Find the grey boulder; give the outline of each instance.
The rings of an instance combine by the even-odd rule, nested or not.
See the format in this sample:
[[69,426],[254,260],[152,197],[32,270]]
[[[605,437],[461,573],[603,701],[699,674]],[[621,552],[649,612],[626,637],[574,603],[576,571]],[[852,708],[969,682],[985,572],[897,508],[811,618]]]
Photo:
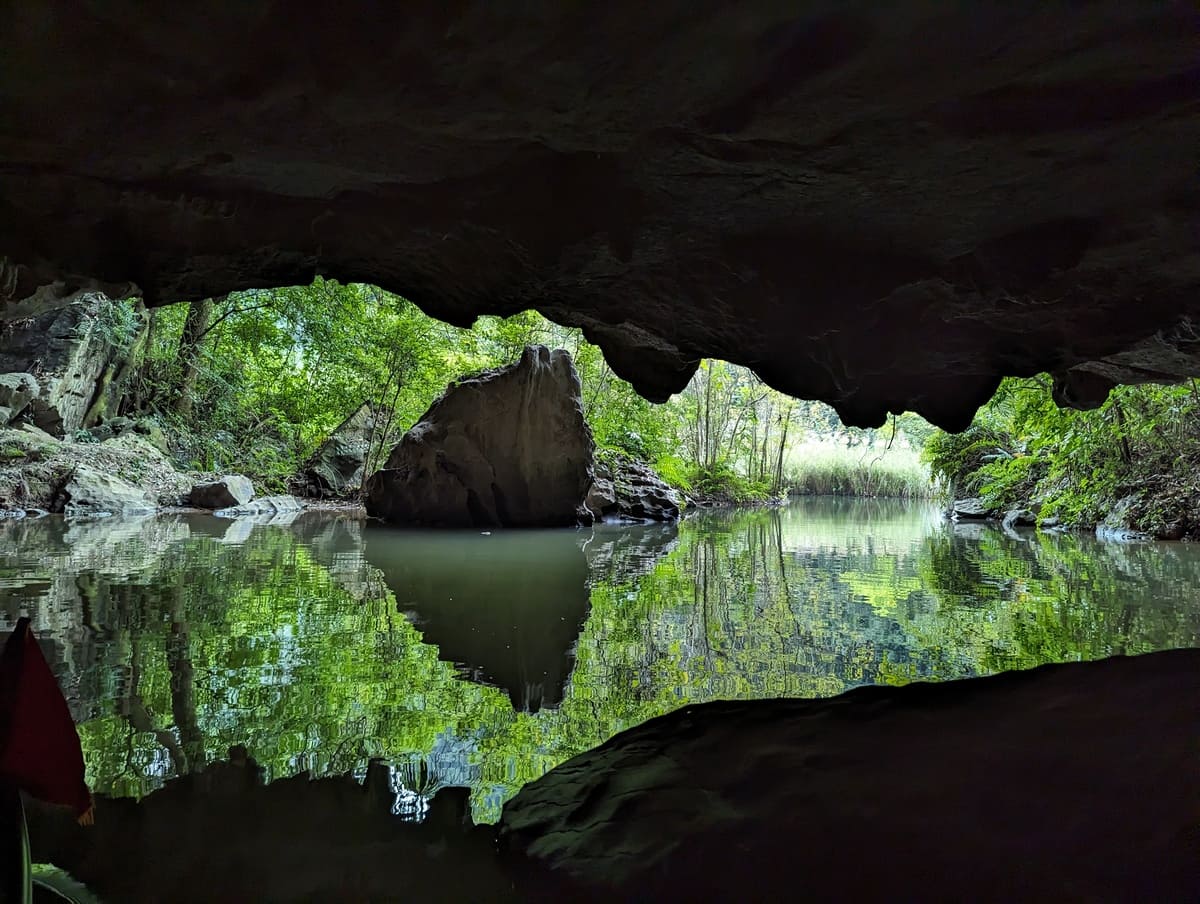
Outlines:
[[980,497],[976,497],[953,500],[951,511],[951,517],[956,520],[962,519],[967,520],[980,520],[988,518],[993,512]]
[[225,475],[218,480],[194,485],[188,495],[187,503],[196,507],[215,510],[232,508],[244,505],[254,497],[253,483],[247,477],[240,475]]
[[104,473],[90,466],[78,464],[64,485],[61,494],[62,511],[68,517],[96,517],[145,513],[156,511],[156,504],[145,491],[113,475]]
[[250,516],[275,515],[301,512],[302,506],[298,500],[289,495],[278,495],[258,498],[241,505],[221,509],[214,512],[218,517],[235,518]]
[[38,394],[40,390],[39,383],[33,375],[28,373],[0,373],[0,427],[5,426],[24,411],[29,404]]
[[1037,524],[1036,516],[1030,511],[1026,509],[1014,509],[1007,512],[1004,517],[1002,523],[1003,530],[1011,530],[1017,527],[1031,527]]
[[357,489],[362,483],[363,472],[375,427],[375,414],[370,404],[364,404],[332,432],[306,463],[297,477],[301,493],[318,497],[343,496]]
[[597,519],[625,519],[667,522],[676,520],[680,513],[680,500],[678,494],[645,464],[623,456],[618,456],[611,466],[597,466],[595,478],[584,503]]

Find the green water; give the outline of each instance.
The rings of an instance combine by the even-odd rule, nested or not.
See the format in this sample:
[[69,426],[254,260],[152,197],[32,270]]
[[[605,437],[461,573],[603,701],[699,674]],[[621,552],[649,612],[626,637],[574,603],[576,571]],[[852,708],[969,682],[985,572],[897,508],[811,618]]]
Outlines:
[[1182,544],[1114,545],[1079,536],[1007,535],[996,529],[947,525],[928,507],[812,499],[778,510],[701,513],[679,525],[522,532],[418,532],[394,530],[328,514],[309,513],[289,524],[256,525],[201,516],[67,524],[55,519],[0,524],[0,631],[28,613],[80,724],[90,782],[99,792],[137,796],[244,743],[269,776],[363,772],[372,757],[392,766],[396,813],[418,819],[430,794],[446,785],[470,786],[476,820],[495,821],[506,798],[553,766],[630,726],[688,703],[723,698],[832,695],[859,684],[951,679],[1043,664],[1197,645],[1200,637],[1200,547]]

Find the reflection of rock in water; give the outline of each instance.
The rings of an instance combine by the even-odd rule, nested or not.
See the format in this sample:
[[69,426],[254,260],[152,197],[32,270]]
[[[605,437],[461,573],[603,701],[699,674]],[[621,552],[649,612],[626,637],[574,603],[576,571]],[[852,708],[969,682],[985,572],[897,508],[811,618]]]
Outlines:
[[584,541],[583,546],[587,558],[591,584],[603,579],[617,584],[648,574],[657,562],[673,550],[678,543],[678,531],[676,522],[622,526],[599,523],[593,529],[591,536]]
[[470,677],[505,688],[516,707],[533,711],[560,702],[573,659],[572,647],[588,610],[588,564],[580,548],[581,534],[574,530],[496,531],[492,533],[409,531],[370,525],[364,531],[364,553],[367,561],[381,571],[401,610],[410,616],[428,643],[439,646],[441,659],[463,663]]
[[171,550],[192,536],[188,522],[181,518],[146,516],[142,517],[68,521],[57,517],[0,522],[0,569],[14,575],[0,580],[0,630],[6,632],[21,614],[29,614],[33,629],[71,706],[73,716],[81,721],[100,715],[94,702],[101,696],[92,667],[97,663],[104,638],[97,628],[108,628],[119,620],[113,612],[127,604],[130,596],[155,593],[149,586]]
[[390,764],[374,763],[371,767],[388,769],[390,786],[394,795],[392,810],[393,814],[410,821],[423,821],[427,817],[433,797],[448,788],[466,789],[469,797],[469,789],[480,781],[482,769],[477,757],[472,757],[476,746],[471,740],[457,737],[447,730],[438,736],[431,751],[426,755],[419,754],[397,760]]
[[438,645],[442,659],[464,664],[467,677],[504,687],[517,708],[532,711],[559,704],[571,668],[574,644],[588,611],[590,586],[599,580],[628,581],[644,575],[675,546],[678,531],[674,523],[625,526],[599,525],[590,530],[497,531],[492,533],[405,531],[369,525],[362,531],[366,560],[381,571],[401,610],[410,616],[428,643]]
[[393,816],[394,796],[388,769],[373,763],[363,785],[344,777],[310,781],[307,774],[261,786],[252,763],[218,761],[201,773],[178,779],[143,799],[96,797],[96,825],[80,829],[67,811],[30,801],[27,805],[34,859],[64,868],[107,900],[158,901],[510,900],[511,884],[498,865],[492,827],[472,827],[466,817],[467,792],[452,788],[433,797],[426,821],[418,826]]
[[363,533],[365,521],[361,510],[342,512],[312,510],[303,513],[288,527],[311,552],[315,561],[325,567],[334,582],[357,600],[381,599],[387,590],[378,571],[365,561],[363,555]]

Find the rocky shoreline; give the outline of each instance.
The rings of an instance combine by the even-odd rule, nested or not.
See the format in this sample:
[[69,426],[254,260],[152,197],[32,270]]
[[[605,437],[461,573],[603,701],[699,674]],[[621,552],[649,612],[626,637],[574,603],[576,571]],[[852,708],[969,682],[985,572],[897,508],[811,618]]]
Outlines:
[[1056,517],[1039,518],[1032,502],[1008,507],[990,506],[982,497],[967,497],[953,500],[945,512],[946,518],[957,523],[997,523],[1005,533],[1015,534],[1018,529],[1029,529],[1047,533],[1093,533],[1099,540],[1113,542],[1186,541],[1200,539],[1200,523],[1191,523],[1185,516],[1166,522],[1151,516],[1152,504],[1136,493],[1124,496],[1114,504],[1103,520],[1097,523],[1067,523]]
[[35,427],[26,425],[16,429],[0,429],[0,519],[9,520],[60,514],[70,518],[88,519],[175,512],[208,511],[224,517],[281,516],[315,506],[362,509],[355,501],[302,500],[287,494],[258,494],[251,480],[244,476],[179,470],[163,450],[140,433],[128,431],[102,441],[90,442],[56,438]]

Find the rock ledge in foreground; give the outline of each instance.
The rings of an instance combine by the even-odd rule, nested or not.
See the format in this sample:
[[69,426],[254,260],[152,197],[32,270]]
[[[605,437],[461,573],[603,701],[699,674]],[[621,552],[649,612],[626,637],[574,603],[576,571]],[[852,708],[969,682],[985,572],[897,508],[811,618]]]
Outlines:
[[504,809],[501,840],[534,887],[555,877],[569,877],[571,896],[613,900],[758,900],[794,884],[811,900],[1039,900],[1067,897],[1096,900],[1188,900],[1195,892],[1195,814],[1200,806],[1200,775],[1194,764],[1200,738],[1200,650],[1179,650],[937,684],[861,688],[831,699],[722,702],[686,707],[618,735],[600,747],[576,757],[524,788]]

